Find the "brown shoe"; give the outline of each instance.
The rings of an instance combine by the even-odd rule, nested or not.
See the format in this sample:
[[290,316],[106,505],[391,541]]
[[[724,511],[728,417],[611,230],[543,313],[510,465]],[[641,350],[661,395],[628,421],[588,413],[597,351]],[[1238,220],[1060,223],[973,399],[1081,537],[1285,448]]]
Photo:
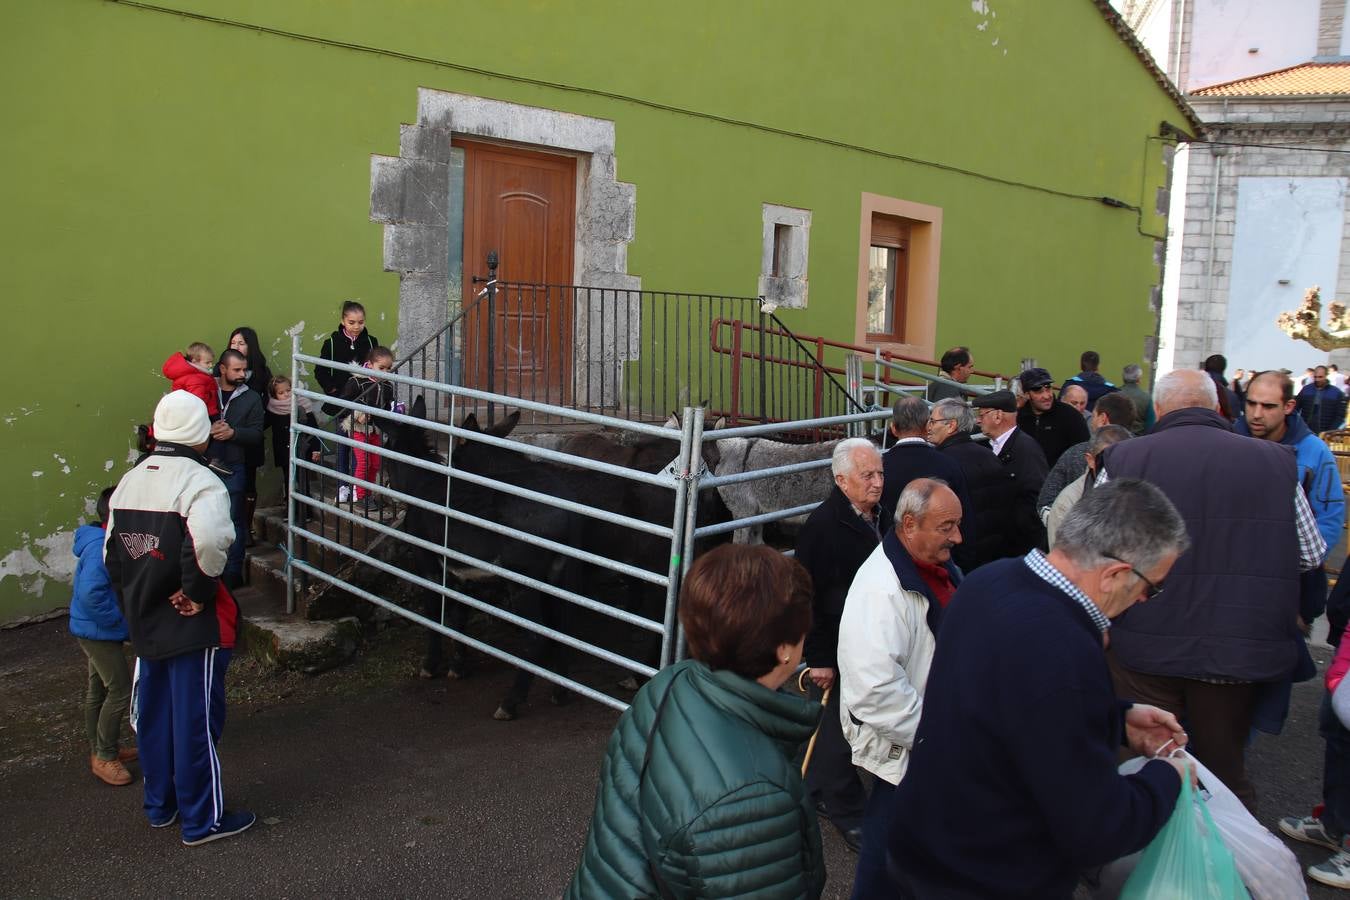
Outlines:
[[132,777],[119,759],[103,760],[94,757],[91,762],[91,770],[94,775],[106,783],[113,786],[123,786],[132,783]]
[[124,763],[137,761],[139,757],[138,747],[119,747],[117,754],[117,761]]

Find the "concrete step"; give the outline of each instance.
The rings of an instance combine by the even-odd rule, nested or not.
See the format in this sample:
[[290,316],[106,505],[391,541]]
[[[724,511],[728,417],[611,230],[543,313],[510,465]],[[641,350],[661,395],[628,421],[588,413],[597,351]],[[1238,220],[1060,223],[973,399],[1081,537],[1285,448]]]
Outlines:
[[352,657],[359,643],[362,628],[360,620],[353,616],[334,620],[314,621],[285,614],[284,598],[279,604],[274,596],[249,585],[234,591],[242,613],[237,645],[237,651],[248,655],[273,668],[315,673],[327,670],[343,663]]

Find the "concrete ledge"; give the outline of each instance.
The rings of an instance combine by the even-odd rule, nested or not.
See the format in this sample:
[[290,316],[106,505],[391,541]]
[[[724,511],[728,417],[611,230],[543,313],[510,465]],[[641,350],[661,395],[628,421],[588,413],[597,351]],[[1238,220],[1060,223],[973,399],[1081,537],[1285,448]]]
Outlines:
[[245,619],[238,637],[239,649],[269,666],[312,674],[328,670],[344,663],[355,654],[361,630],[360,622],[354,616],[332,621],[314,621],[296,620],[280,616],[259,616]]

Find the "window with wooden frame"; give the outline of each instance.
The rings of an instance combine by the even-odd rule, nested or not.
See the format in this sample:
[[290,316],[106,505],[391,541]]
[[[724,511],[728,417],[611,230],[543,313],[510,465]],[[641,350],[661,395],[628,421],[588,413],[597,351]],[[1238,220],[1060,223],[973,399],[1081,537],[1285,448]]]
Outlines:
[[935,348],[943,210],[939,207],[866,192],[861,195],[858,241],[858,272],[854,343],[864,344],[912,358],[932,359]]
[[872,217],[869,253],[867,306],[867,336],[869,340],[902,343],[906,342],[906,327],[907,317],[909,224],[897,217],[873,213]]

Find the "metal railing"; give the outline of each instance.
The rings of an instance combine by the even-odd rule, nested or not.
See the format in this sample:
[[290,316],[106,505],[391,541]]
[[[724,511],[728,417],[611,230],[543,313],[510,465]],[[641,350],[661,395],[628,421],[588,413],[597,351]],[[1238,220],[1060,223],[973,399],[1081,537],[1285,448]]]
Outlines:
[[[362,450],[403,471],[430,475],[432,490],[414,490],[405,474],[393,484],[335,471],[293,453],[288,474],[288,611],[308,582],[340,589],[455,641],[612,707],[625,708],[625,700],[517,649],[520,639],[541,639],[644,677],[683,656],[683,640],[675,618],[678,587],[704,542],[724,540],[735,529],[805,514],[815,503],[798,503],[731,520],[701,521],[699,491],[774,479],[829,467],[828,445],[820,445],[820,458],[726,474],[707,473],[700,459],[703,444],[839,426],[885,418],[884,410],[704,432],[704,409],[685,407],[678,430],[390,372],[380,376],[406,391],[419,391],[430,401],[443,395],[452,424],[425,419],[406,410],[375,411],[387,431],[402,435],[385,444],[368,444],[297,422],[293,416],[300,397],[358,412],[362,405],[299,387],[293,395],[292,439],[319,437]],[[520,442],[452,422],[465,410],[483,409],[487,402],[564,421],[604,427],[638,440],[668,441],[673,463],[658,471],[644,471],[599,458]],[[512,611],[474,581],[457,580],[455,567],[469,567],[537,598],[550,617]],[[476,471],[473,459],[522,460],[530,467],[548,467],[546,486],[515,481],[511,463]],[[336,503],[331,486],[360,487],[383,500],[387,516],[370,514],[359,505]],[[668,499],[661,516],[643,515],[653,504],[616,505],[614,498],[632,487],[655,491]],[[604,540],[587,540],[584,529],[552,532],[541,522],[554,513],[602,525]],[[467,528],[488,533],[494,546],[521,545],[529,555],[516,554],[514,563],[462,541]],[[301,353],[296,336],[292,368],[325,364],[349,374],[369,374],[358,366],[333,363]],[[584,612],[613,624],[594,633],[552,623]],[[618,578],[661,595],[661,603],[629,608],[633,591],[616,587]],[[550,573],[559,565],[607,571],[612,578],[554,578]],[[567,494],[553,478],[566,470],[585,472],[589,487]],[[510,500],[539,511],[522,521],[502,521],[495,512]],[[635,634],[660,638],[650,657],[624,650]],[[456,610],[474,611],[491,624],[480,633],[464,624]],[[624,557],[622,548],[642,540],[649,550],[640,561]],[[430,445],[412,438],[439,437],[448,456],[420,452]],[[467,509],[467,498],[484,492],[502,499]],[[301,475],[330,489],[303,491]],[[399,562],[405,553],[420,554],[423,564]],[[361,581],[353,575],[356,566],[377,577]],[[467,457],[469,444],[492,454]],[[627,636],[613,641],[614,626]],[[408,521],[420,515],[420,528]]]

